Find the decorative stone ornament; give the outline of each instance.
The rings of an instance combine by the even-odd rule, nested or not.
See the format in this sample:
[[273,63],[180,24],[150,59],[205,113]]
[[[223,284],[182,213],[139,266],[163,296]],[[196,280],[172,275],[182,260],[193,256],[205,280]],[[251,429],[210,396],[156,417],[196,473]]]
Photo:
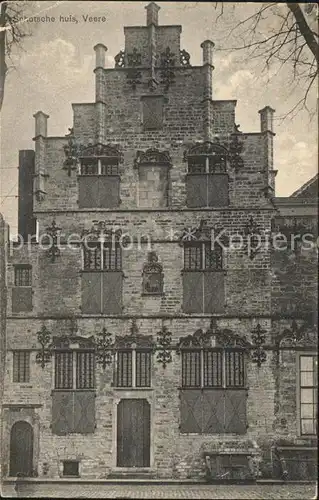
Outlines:
[[189,242],[204,241],[211,241],[211,228],[207,224],[207,220],[202,218],[198,227],[192,227],[184,228],[180,237],[179,242],[181,246],[185,243]]
[[96,359],[97,363],[101,365],[104,371],[107,366],[111,364],[113,359],[114,345],[112,341],[112,334],[107,331],[105,327],[103,327],[102,331],[97,334],[95,341],[95,349]]
[[122,50],[114,57],[115,63],[115,67],[117,68],[121,68],[125,67],[125,52],[126,51]]
[[140,70],[136,69],[141,66],[141,55],[137,50],[135,47],[132,52],[127,54],[127,64],[128,68],[127,73],[127,77],[128,83],[132,86],[133,90],[135,90],[137,85],[142,83],[141,80],[142,75]]
[[256,255],[260,252],[262,245],[262,239],[264,235],[264,232],[257,223],[251,215],[244,229],[244,234],[246,237],[246,241],[244,249],[247,254],[252,261]]
[[143,293],[149,295],[157,295],[162,294],[163,290],[163,269],[162,265],[158,262],[158,258],[157,253],[153,251],[148,253],[148,261],[144,264],[143,269]]
[[44,369],[47,363],[51,362],[52,352],[52,345],[51,341],[52,337],[51,332],[47,329],[45,325],[43,325],[40,331],[37,332],[37,339],[41,346],[40,352],[37,353],[36,358],[36,363],[40,364],[41,368]]
[[186,50],[182,49],[181,51],[180,49],[180,62],[181,66],[186,67],[191,67],[190,60],[190,55]]
[[92,158],[101,157],[106,158],[112,160],[122,163],[124,158],[123,154],[120,150],[118,145],[97,143],[95,144],[90,144],[87,146],[79,146],[79,157],[81,158],[94,157]]
[[160,58],[160,67],[162,68],[161,75],[162,81],[160,82],[164,84],[164,88],[166,92],[169,89],[170,85],[174,83],[175,81],[175,74],[173,70],[174,67],[175,69],[175,56],[171,51],[169,47],[167,47],[165,51],[161,53]]
[[161,363],[164,369],[165,369],[168,363],[172,362],[172,333],[168,330],[166,326],[162,326],[162,328],[157,334],[157,347],[156,345],[157,355],[156,360]]
[[54,219],[51,226],[46,228],[46,233],[50,240],[50,246],[48,252],[47,252],[49,257],[51,257],[51,262],[54,263],[56,258],[60,256],[60,250],[58,246],[58,237],[59,233],[62,229],[56,225],[56,221]]
[[73,128],[69,128],[70,133],[66,136],[68,139],[68,144],[63,147],[66,158],[63,164],[63,169],[67,171],[69,177],[71,176],[71,172],[77,169],[78,162],[78,158],[80,153],[80,146],[75,139],[74,134]]
[[304,321],[299,327],[295,320],[293,320],[290,328],[286,328],[280,335],[277,340],[278,348],[290,347],[294,348],[299,347],[306,347],[310,349],[318,348],[318,340],[317,325],[313,324],[310,322]]
[[265,350],[266,330],[262,329],[261,325],[258,323],[256,327],[252,332],[252,345],[253,349],[251,354],[251,358],[252,362],[257,364],[258,368],[266,361],[267,357]]
[[243,149],[243,145],[242,141],[239,141],[238,133],[241,133],[239,132],[232,134],[231,139],[231,141],[229,145],[229,159],[230,165],[237,173],[242,167],[243,169],[244,164],[243,160],[241,156]]
[[[94,220],[90,229],[83,229],[81,233],[81,239],[85,242],[97,242],[102,241],[106,243],[114,243],[119,241],[123,234],[121,229],[114,230],[114,229],[109,227],[107,221],[100,221]],[[122,240],[122,245],[124,242]]]
[[142,151],[137,151],[136,157],[134,161],[134,167],[136,168],[141,165],[156,165],[171,166],[172,162],[170,155],[168,151],[160,151],[155,148],[151,148],[144,152]]

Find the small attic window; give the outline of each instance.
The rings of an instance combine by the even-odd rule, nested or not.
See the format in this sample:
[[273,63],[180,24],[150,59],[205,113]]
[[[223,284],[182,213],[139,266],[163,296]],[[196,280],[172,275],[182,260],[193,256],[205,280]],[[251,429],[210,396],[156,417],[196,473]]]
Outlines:
[[163,125],[163,112],[164,96],[146,96],[142,98],[142,118],[143,126],[144,130],[154,130],[161,129]]

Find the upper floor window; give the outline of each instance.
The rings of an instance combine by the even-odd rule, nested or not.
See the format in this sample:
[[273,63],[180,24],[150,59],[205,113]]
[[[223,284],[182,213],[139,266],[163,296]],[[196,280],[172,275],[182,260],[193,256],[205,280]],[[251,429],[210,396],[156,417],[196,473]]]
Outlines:
[[205,242],[185,242],[183,246],[184,250],[183,289],[183,311],[189,313],[209,313],[224,312],[225,303],[224,278],[222,247],[217,243],[213,249],[211,247],[211,242]]
[[121,270],[122,266],[122,256],[121,247],[119,243],[108,243],[94,242],[90,242],[85,244],[83,249],[84,263],[83,270],[91,270],[104,271],[108,270],[112,271]]
[[211,248],[211,242],[184,242],[184,270],[215,270],[222,269],[222,249],[220,245],[216,244],[214,249]]
[[301,354],[299,357],[299,382],[298,386],[299,394],[299,415],[300,427],[299,431],[301,435],[317,435],[318,407],[318,402],[317,398],[318,390],[318,359],[317,355]]
[[186,349],[182,351],[182,386],[180,392],[180,417],[181,421],[180,428],[182,433],[193,433],[222,434],[227,433],[242,434],[246,432],[247,425],[246,420],[246,401],[247,395],[245,377],[245,355],[243,350],[237,349],[205,349]]
[[122,157],[115,147],[98,144],[97,145],[88,147],[81,152],[79,176],[79,208],[110,208],[117,207],[120,202],[119,194],[120,190],[119,163]]
[[117,350],[115,381],[115,387],[140,388],[151,386],[151,351],[143,349]]
[[13,382],[26,383],[30,382],[30,353],[27,351],[19,350],[17,351],[13,351]]
[[142,118],[143,126],[144,130],[152,130],[161,129],[163,125],[163,118],[164,96],[143,96],[142,99]]
[[80,166],[80,175],[92,175],[111,176],[115,176],[119,175],[119,171],[118,160],[112,159],[110,160],[106,158],[82,158]]
[[14,272],[15,276],[15,286],[20,286],[18,287],[25,286],[32,286],[32,269],[31,265],[22,265],[20,266],[15,266]]
[[182,351],[182,387],[195,387],[199,388],[212,387],[217,387],[232,388],[245,386],[244,351],[224,350],[206,350],[202,349],[198,350]]
[[14,286],[12,289],[12,312],[27,312],[32,311],[32,266],[28,264],[19,264],[14,266]]
[[122,262],[122,253],[120,244],[117,242],[104,243],[98,242],[86,242],[83,248],[83,272],[81,277],[82,281],[82,312],[90,314],[122,314],[122,287],[123,283]]
[[94,389],[95,385],[95,358],[94,351],[61,351],[55,353],[55,389]]
[[227,153],[225,149],[219,145],[206,142],[193,146],[185,155],[185,159],[188,164],[188,172],[186,178],[187,202],[187,206],[192,208],[201,207],[221,207],[229,205],[228,191],[227,158]]

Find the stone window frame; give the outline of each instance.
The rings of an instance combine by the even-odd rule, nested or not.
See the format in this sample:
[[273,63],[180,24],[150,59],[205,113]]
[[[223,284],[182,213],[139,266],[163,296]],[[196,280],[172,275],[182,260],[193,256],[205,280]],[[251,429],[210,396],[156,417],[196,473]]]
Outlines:
[[[94,348],[80,348],[74,347],[67,349],[55,349],[54,356],[54,367],[53,386],[55,391],[81,391],[85,390],[92,391],[96,390],[96,364]],[[88,369],[89,377],[89,381],[87,384],[87,373],[83,384],[81,383],[80,368],[81,363],[80,360],[83,354],[89,355]],[[62,373],[62,377],[60,375],[60,381],[62,379],[62,383],[59,381],[58,374],[59,367],[57,361],[60,356],[63,359],[64,354],[68,354],[71,361],[68,367],[66,367],[66,362],[61,364],[62,368],[60,373]],[[69,373],[67,375],[66,382],[69,383],[64,384],[63,370],[67,369]]]
[[21,349],[22,350],[13,350],[12,368],[13,370],[12,375],[12,379],[13,383],[30,383],[30,351]]
[[[318,371],[318,354],[308,351],[304,351],[302,352],[296,353],[296,362],[297,366],[296,373],[296,394],[297,406],[296,404],[297,412],[297,435],[302,438],[313,437],[318,437],[318,400],[317,403],[317,414],[313,416],[312,420],[316,431],[314,434],[310,434],[302,433],[302,420],[308,420],[301,417],[301,407],[303,403],[301,401],[301,390],[304,388],[312,389],[316,393],[318,398],[318,384],[317,377],[315,375],[315,360],[316,362]],[[302,386],[301,383],[301,357],[309,357],[313,358],[313,370],[308,372],[313,373],[313,381],[317,383],[317,385]],[[314,394],[312,403],[315,412],[316,407],[315,400],[315,396]]]

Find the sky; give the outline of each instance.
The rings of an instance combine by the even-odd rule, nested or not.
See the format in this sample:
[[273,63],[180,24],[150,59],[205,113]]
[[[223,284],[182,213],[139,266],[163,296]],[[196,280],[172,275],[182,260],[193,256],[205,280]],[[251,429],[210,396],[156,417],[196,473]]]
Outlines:
[[[95,44],[100,43],[108,46],[106,67],[114,67],[114,57],[124,46],[123,26],[146,25],[146,2],[97,1],[51,2],[28,2],[26,15],[49,16],[52,20],[40,23],[30,22],[23,24],[30,35],[24,38],[22,47],[13,49],[6,81],[4,101],[0,120],[0,211],[9,224],[12,236],[17,233],[18,153],[19,149],[33,149],[34,123],[33,114],[40,110],[49,115],[48,136],[64,136],[72,125],[72,102],[94,102],[94,70],[95,54],[93,48]],[[238,46],[238,32],[228,35],[234,25],[253,13],[258,5],[250,3],[226,4],[222,17],[214,2],[157,2],[161,9],[159,13],[159,24],[182,24],[181,47],[190,52],[192,65],[202,65],[202,52],[200,45],[206,38],[214,41],[213,99],[237,99],[236,122],[244,133],[260,131],[258,110],[269,104],[276,111],[274,149],[274,168],[278,170],[276,181],[276,196],[288,196],[317,173],[318,135],[316,114],[303,110],[282,119],[304,95],[306,83],[291,85],[291,69],[288,65],[280,70],[275,64],[265,71],[263,58],[252,58],[245,52],[231,49]],[[309,110],[314,112],[317,105],[317,88],[312,88],[308,101]],[[271,33],[275,20],[273,16],[266,16],[262,28],[264,33]],[[84,20],[87,15],[101,17],[100,21],[93,23]],[[65,22],[69,16],[73,16],[77,22]]]

